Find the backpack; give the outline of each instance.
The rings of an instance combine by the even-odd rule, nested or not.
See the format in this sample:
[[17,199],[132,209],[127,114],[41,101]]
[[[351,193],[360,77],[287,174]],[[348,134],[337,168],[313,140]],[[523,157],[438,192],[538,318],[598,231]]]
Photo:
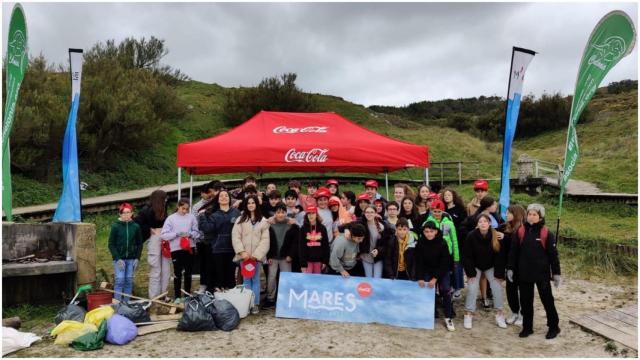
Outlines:
[[[549,232],[547,227],[543,226],[540,231],[540,238],[542,247],[546,250],[546,246],[548,235]],[[525,229],[524,225],[522,225],[518,228],[517,233],[517,237],[518,235],[520,245],[521,245],[524,239],[525,233]]]

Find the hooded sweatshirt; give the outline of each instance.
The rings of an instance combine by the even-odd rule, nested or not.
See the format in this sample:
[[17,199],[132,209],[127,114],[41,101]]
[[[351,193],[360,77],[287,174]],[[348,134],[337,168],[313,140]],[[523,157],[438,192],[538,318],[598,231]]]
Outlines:
[[330,265],[333,270],[339,273],[346,269],[347,270],[354,268],[357,263],[356,259],[359,251],[359,244],[354,241],[345,239],[344,234],[339,234],[334,240],[334,241],[330,257]]
[[138,224],[133,221],[123,221],[120,219],[112,225],[108,243],[108,246],[114,261],[122,259],[139,259],[140,257],[143,245],[143,239],[141,230]]
[[525,232],[524,238],[521,243],[518,237],[516,230],[512,236],[512,241],[509,256],[509,264],[508,268],[516,271],[519,281],[524,282],[550,281],[552,275],[560,275],[560,266],[554,233],[549,232],[546,242],[546,247],[542,247],[540,232],[544,224],[544,218],[541,221],[533,225],[525,222],[524,226]]
[[451,258],[446,244],[443,240],[441,234],[439,234],[432,240],[428,240],[422,235],[417,242],[415,250],[415,276],[417,280],[422,280],[429,281],[432,279],[426,277],[426,275],[440,279],[445,276],[448,276],[448,272],[451,266]]
[[459,247],[455,225],[451,219],[449,214],[443,211],[441,219],[439,222],[432,214],[427,218],[426,222],[433,221],[440,229],[442,233],[443,238],[447,245],[449,249],[449,253],[453,256],[453,260],[456,262],[460,261]]
[[196,241],[199,239],[200,235],[196,218],[190,213],[181,216],[178,212],[176,212],[167,218],[161,232],[161,239],[170,241],[170,246],[171,252],[182,250],[180,244],[181,238],[178,234],[183,233],[187,233],[189,238],[190,247],[195,247]]

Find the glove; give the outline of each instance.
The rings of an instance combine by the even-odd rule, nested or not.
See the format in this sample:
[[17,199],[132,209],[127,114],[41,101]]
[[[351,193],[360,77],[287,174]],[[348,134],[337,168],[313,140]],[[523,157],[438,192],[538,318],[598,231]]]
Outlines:
[[138,265],[139,261],[140,260],[136,259],[133,262],[133,271],[135,271]]
[[120,259],[121,260],[118,260],[116,264],[121,271],[124,271],[125,269],[125,264],[124,260]]
[[508,270],[507,273],[507,277],[508,281],[513,283],[513,270]]
[[561,276],[559,275],[553,275],[553,280],[554,286],[556,289],[559,288],[559,287],[561,283]]

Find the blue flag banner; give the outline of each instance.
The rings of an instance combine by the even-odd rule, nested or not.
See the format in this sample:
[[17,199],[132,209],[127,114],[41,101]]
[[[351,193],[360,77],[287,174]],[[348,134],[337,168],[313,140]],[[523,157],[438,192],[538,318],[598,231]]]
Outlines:
[[401,280],[380,279],[357,277],[342,278],[343,276],[281,272],[278,288],[276,317],[363,323],[379,323],[402,327],[434,329],[434,309],[435,289],[420,288],[416,282]]
[[534,51],[516,47],[513,47],[511,68],[508,89],[505,131],[503,146],[501,188],[499,201],[500,207],[500,211],[502,218],[506,218],[506,211],[509,205],[510,199],[510,174],[512,145],[517,125],[524,78],[527,67],[535,55]]
[[72,103],[69,115],[64,139],[62,160],[63,176],[63,191],[53,218],[52,222],[81,222],[81,208],[79,176],[77,152],[76,125],[77,116],[79,101],[79,94],[76,94]]

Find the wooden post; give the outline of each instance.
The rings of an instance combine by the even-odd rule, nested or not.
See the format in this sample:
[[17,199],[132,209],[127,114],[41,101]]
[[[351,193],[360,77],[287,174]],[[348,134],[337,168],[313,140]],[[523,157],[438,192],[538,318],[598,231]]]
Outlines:
[[462,185],[462,162],[460,161],[458,161],[458,172],[459,186]]
[[441,186],[443,186],[444,172],[444,163],[442,163],[440,164],[441,170],[440,168],[441,172]]

